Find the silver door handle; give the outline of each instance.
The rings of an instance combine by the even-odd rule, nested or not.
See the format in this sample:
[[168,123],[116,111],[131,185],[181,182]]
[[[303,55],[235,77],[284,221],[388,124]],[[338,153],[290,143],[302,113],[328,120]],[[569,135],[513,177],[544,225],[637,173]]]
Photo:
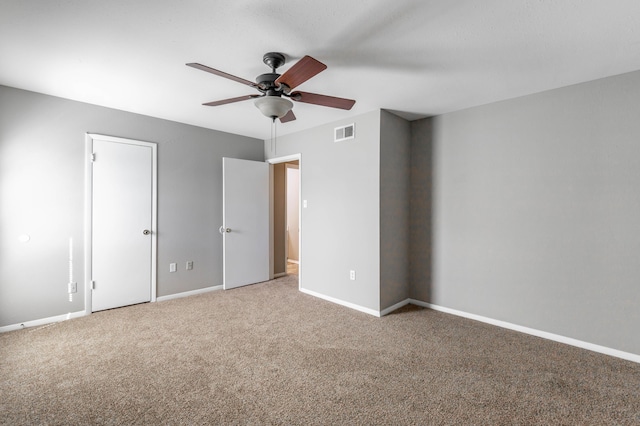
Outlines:
[[225,235],[223,234],[231,232],[231,230],[230,228],[226,228],[223,226],[222,225],[219,229],[220,234]]
[[143,231],[143,235],[147,235],[151,234],[151,231],[147,229],[146,229],[144,230]]

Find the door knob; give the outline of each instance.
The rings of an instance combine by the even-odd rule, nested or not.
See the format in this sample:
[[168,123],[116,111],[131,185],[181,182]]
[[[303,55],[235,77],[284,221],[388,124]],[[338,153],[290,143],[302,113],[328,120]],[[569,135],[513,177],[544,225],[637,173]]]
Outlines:
[[151,234],[151,231],[147,229],[146,229],[144,230],[143,231],[143,235],[147,235]]
[[231,229],[230,228],[226,228],[223,226],[222,225],[219,229],[220,234],[224,235],[225,231],[227,233],[231,232]]

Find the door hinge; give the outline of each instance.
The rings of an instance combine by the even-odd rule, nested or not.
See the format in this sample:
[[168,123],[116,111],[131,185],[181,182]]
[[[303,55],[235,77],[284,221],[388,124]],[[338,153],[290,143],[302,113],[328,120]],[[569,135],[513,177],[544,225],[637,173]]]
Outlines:
[[94,290],[96,289],[96,286],[95,281],[91,281],[91,289]]
[[91,156],[91,162],[95,162],[96,158],[96,154],[94,153],[92,153]]

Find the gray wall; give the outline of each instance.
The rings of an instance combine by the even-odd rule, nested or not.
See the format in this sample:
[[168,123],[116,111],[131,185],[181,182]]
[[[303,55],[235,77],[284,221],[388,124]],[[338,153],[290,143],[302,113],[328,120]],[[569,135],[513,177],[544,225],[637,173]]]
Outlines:
[[411,136],[410,122],[386,111],[381,111],[380,134],[380,283],[380,309],[383,310],[409,297],[409,255],[410,171],[410,146]]
[[[293,134],[278,137],[276,142],[265,141],[265,154],[269,159],[300,153],[301,199],[308,201],[308,207],[301,210],[301,232],[302,236],[300,276],[302,288],[347,302],[378,311],[380,306],[379,227],[379,202],[380,112],[374,111],[348,120],[340,121]],[[333,143],[334,127],[355,123],[356,139]],[[349,273],[352,269],[357,271],[357,280],[349,281]]]
[[[222,224],[221,189],[223,156],[259,160],[264,160],[263,141],[67,100],[6,87],[0,85],[0,326],[9,325],[84,310],[83,276],[84,166],[85,132],[97,133],[158,143],[158,297],[222,284],[222,241],[216,230]],[[67,292],[68,270],[68,239],[74,238],[74,276],[80,287],[73,302],[69,302]],[[169,262],[178,262],[178,272],[169,274]],[[25,233],[32,237],[28,243],[20,243],[17,238]],[[194,270],[186,271],[183,264],[188,260],[194,260]]]
[[[431,280],[427,271],[413,270],[413,294],[435,304],[577,339],[636,354],[640,354],[640,152],[640,72],[622,75],[444,115],[413,126],[414,134],[412,153],[420,153],[419,158],[412,158],[413,177],[421,178],[426,189],[430,184],[428,174],[414,172],[421,162],[426,169],[433,162],[432,214],[428,202],[422,200],[412,205],[412,229],[419,229],[421,239],[432,224],[432,258],[425,252],[421,260],[432,262]],[[420,194],[420,184],[413,181],[413,195]],[[425,248],[421,241],[412,241],[412,249]]]
[[409,294],[410,298],[422,301],[431,301],[432,240],[432,173],[433,169],[432,160],[432,119],[424,119],[411,122],[410,171],[410,264],[409,268],[410,282]]

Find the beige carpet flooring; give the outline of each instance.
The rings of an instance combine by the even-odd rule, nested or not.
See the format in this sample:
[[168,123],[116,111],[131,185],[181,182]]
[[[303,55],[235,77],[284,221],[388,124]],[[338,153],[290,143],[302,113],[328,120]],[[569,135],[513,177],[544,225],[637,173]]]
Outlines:
[[218,291],[192,297],[117,309],[42,327],[0,334],[0,425],[78,424],[131,425],[154,424],[187,425],[220,424],[344,425],[397,424],[444,425],[640,425],[640,364],[626,361],[411,305],[380,319],[299,293],[295,275],[230,291]]

